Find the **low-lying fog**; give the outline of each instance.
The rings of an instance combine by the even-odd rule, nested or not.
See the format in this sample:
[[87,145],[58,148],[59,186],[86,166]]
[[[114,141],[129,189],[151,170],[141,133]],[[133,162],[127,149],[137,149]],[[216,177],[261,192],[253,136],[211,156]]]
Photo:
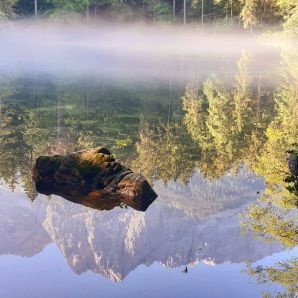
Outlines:
[[88,26],[84,25],[60,25],[42,21],[33,22],[19,22],[3,25],[0,29],[0,72],[18,71],[27,73],[36,72],[53,72],[57,75],[82,75],[87,72],[100,75],[138,79],[153,78],[162,80],[170,77],[177,80],[209,75],[215,73],[221,73],[227,76],[237,68],[237,60],[244,51],[253,57],[251,68],[256,71],[265,71],[272,74],[278,71],[278,53],[275,49],[261,44],[257,36],[250,33],[236,31],[229,33],[216,32],[212,30],[179,26],[170,27],[166,26],[124,25],[118,26],[100,23]]

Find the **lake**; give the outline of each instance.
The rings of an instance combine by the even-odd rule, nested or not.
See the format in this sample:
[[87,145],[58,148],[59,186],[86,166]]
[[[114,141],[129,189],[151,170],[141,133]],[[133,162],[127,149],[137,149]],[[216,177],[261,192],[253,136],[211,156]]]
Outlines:
[[[0,297],[7,297],[161,297],[296,297],[298,293],[298,257],[297,196],[289,191],[287,153],[298,139],[298,55],[295,47],[279,49],[263,44],[254,36],[223,35],[215,32],[208,36],[195,32],[171,34],[166,30],[143,29],[91,30],[83,27],[84,37],[79,41],[72,29],[33,31],[30,27],[25,29],[12,28],[0,31],[0,198]],[[36,158],[41,155],[65,154],[98,146],[106,146],[120,162],[145,176],[159,196],[144,213],[128,207],[100,211],[70,202],[58,196],[46,196],[37,193],[30,173]],[[39,41],[45,35],[44,43]]]

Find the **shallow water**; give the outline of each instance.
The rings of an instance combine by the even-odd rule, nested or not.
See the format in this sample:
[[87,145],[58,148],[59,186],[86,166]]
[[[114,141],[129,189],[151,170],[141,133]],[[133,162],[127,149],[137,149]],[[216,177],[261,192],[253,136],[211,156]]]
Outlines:
[[[120,54],[116,51],[103,52],[106,38],[99,48],[75,46],[68,61],[64,65],[59,58],[65,59],[65,51],[58,57],[59,44],[52,55],[43,57],[42,61],[27,55],[23,57],[19,48],[6,61],[2,55],[0,77],[0,150],[1,154],[0,169],[0,230],[0,293],[1,297],[129,297],[142,295],[146,297],[261,297],[265,293],[273,297],[279,293],[295,294],[297,290],[297,227],[293,207],[295,199],[285,188],[284,178],[288,175],[286,152],[298,138],[298,61],[297,52],[289,50],[277,51],[260,45],[258,51],[244,44],[224,53],[189,53],[165,55],[165,51],[138,51],[137,55],[130,49]],[[57,196],[47,197],[36,193],[31,177],[31,171],[35,158],[43,154],[62,154],[100,145],[106,146],[123,163],[140,172],[150,181],[159,198],[144,213],[129,209],[116,208],[110,211],[99,211],[69,202]],[[268,275],[269,269],[279,268],[278,261],[288,265],[285,279]],[[2,47],[2,54],[7,57],[9,50]],[[9,40],[16,43],[18,38],[11,35]],[[262,266],[263,270],[251,270],[257,266]],[[265,274],[266,278],[260,278],[260,272]],[[2,34],[2,40],[8,37]]]

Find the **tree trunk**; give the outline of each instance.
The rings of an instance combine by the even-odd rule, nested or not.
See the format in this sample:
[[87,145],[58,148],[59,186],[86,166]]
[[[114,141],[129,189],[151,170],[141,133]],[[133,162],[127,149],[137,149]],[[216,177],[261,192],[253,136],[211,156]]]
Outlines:
[[185,26],[186,24],[186,0],[183,0],[183,22]]
[[85,92],[86,106],[85,105],[87,117],[89,117],[89,90],[88,81],[86,81],[85,84]]
[[233,16],[233,0],[231,0],[231,9],[230,14],[231,12],[231,19]]
[[263,24],[263,18],[266,12],[266,6],[264,3],[263,13],[261,15],[260,19],[260,23]]
[[60,126],[61,128],[60,123],[60,92],[59,92],[57,100],[57,144],[60,151]]
[[37,1],[39,0],[34,0],[34,13],[36,17],[38,14],[37,10],[38,8],[38,2]]
[[258,81],[258,88],[257,103],[258,107],[257,108],[257,116],[259,116],[260,105],[261,97],[261,84],[262,76],[263,75],[259,74]]
[[173,0],[173,18],[175,21],[176,13],[176,0]]
[[170,88],[169,99],[168,114],[168,125],[170,124],[172,117],[172,76],[170,79]]
[[204,22],[204,0],[202,0],[201,3],[201,23],[203,26]]
[[86,9],[86,19],[88,23],[90,19],[90,11],[89,4]]

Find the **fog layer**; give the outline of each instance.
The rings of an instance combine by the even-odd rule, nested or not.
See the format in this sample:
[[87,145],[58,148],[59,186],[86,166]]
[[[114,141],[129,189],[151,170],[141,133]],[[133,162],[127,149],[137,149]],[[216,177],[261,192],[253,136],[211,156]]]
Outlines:
[[181,27],[123,25],[118,27],[107,24],[93,24],[89,26],[77,25],[61,25],[37,21],[33,23],[25,22],[19,22],[3,26],[0,30],[0,64],[1,72],[16,70],[24,72],[47,71],[53,72],[57,75],[62,74],[83,74],[88,71],[98,74],[136,78],[145,77],[165,78],[171,75],[172,79],[187,78],[221,72],[228,74],[236,68],[236,60],[244,51],[252,55],[255,60],[254,66],[256,70],[265,69],[275,72],[277,51],[260,43],[255,35],[236,32],[226,33],[220,33],[205,29]]

